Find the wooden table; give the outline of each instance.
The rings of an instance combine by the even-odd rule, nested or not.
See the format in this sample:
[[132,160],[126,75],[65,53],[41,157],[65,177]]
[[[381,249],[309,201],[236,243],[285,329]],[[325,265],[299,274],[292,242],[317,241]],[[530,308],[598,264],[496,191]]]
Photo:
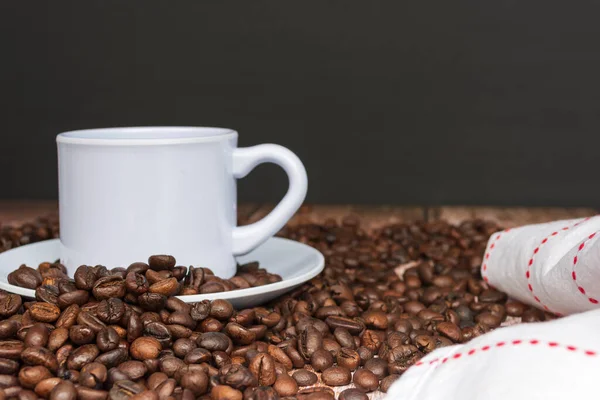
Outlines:
[[[534,208],[512,207],[466,207],[454,206],[448,207],[390,206],[386,205],[376,206],[342,205],[304,205],[289,223],[294,224],[306,222],[322,222],[327,218],[341,219],[344,215],[353,214],[359,216],[366,228],[375,228],[389,223],[420,220],[434,221],[439,220],[446,220],[455,224],[471,218],[481,218],[495,221],[506,227],[563,219],[582,217],[597,214],[596,210],[589,208],[558,208],[538,207]],[[0,224],[16,224],[31,220],[38,216],[46,215],[57,212],[57,201],[0,201]],[[238,219],[242,225],[260,219],[272,209],[272,205],[248,204],[238,206]]]

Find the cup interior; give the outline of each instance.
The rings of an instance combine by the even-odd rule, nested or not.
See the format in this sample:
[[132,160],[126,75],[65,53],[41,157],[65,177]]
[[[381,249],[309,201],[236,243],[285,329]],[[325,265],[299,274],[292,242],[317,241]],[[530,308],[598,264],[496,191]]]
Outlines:
[[57,142],[61,143],[88,144],[98,143],[99,144],[123,144],[127,143],[138,144],[152,144],[156,142],[162,143],[167,142],[187,142],[204,141],[218,139],[237,134],[233,130],[225,128],[205,127],[119,127],[115,128],[90,129],[70,131],[62,133],[57,136]]

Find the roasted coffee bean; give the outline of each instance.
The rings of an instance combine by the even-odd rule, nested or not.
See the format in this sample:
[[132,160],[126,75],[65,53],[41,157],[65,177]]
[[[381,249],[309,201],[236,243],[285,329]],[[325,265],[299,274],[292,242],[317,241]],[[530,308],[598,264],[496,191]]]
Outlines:
[[34,391],[38,396],[44,398],[48,398],[53,388],[57,385],[62,382],[62,379],[57,377],[52,377],[50,378],[46,378],[41,381],[35,386]]
[[295,371],[292,376],[295,379],[299,386],[310,386],[314,384],[318,381],[318,379],[317,375],[310,371],[308,371],[304,369],[300,369],[300,370]]
[[333,329],[338,328],[344,328],[353,335],[357,335],[361,333],[365,328],[364,324],[359,321],[344,317],[330,316],[325,319],[325,321],[329,327]]
[[96,333],[100,331],[107,326],[97,317],[89,311],[81,310],[78,315],[77,319],[77,323],[81,325],[88,326]]
[[233,388],[229,386],[223,385],[218,385],[213,387],[210,394],[212,400],[242,400],[243,396],[242,392]]
[[15,336],[20,327],[20,323],[17,320],[9,319],[0,321],[0,340],[9,339]]
[[159,311],[164,308],[167,300],[167,297],[161,294],[157,293],[148,293],[141,294],[137,299],[138,303],[144,310],[151,311]]
[[373,372],[368,369],[359,369],[354,373],[353,378],[353,383],[355,384],[356,388],[367,392],[375,391],[379,386],[379,379]]
[[83,366],[80,372],[79,380],[79,384],[91,388],[95,388],[102,385],[106,381],[108,372],[106,366],[97,362],[93,362],[84,366]]
[[19,370],[19,364],[17,361],[8,359],[0,358],[0,374],[4,374],[2,375],[9,374],[7,375],[16,374]]
[[225,334],[218,332],[208,332],[200,335],[196,342],[198,346],[206,349],[210,351],[225,351],[231,347],[231,340]]
[[99,355],[99,350],[97,346],[92,344],[86,344],[74,350],[70,355],[67,360],[67,368],[74,370],[79,370],[85,365],[93,361]]
[[[523,312],[522,317],[522,321],[525,322],[536,322],[543,321],[544,319],[544,315],[542,311],[538,309],[531,307],[530,307]],[[493,325],[486,324],[486,325],[491,326]]]
[[92,343],[96,337],[96,334],[92,328],[86,325],[73,325],[69,330],[69,337],[74,344],[80,345]]
[[146,278],[143,274],[137,272],[131,271],[126,275],[125,282],[126,291],[135,295],[140,295],[149,291],[149,284]]
[[323,382],[327,385],[332,386],[343,386],[349,384],[351,380],[351,373],[349,369],[344,367],[335,366],[327,369],[322,373],[321,378]]
[[46,348],[38,346],[33,347],[27,347],[22,351],[21,355],[21,359],[25,364],[30,365],[42,365],[54,372],[58,369],[58,361],[54,353]]
[[219,380],[221,384],[229,385],[234,388],[240,390],[244,390],[248,387],[253,387],[258,385],[258,381],[254,374],[248,369],[241,365],[231,364],[227,365],[220,369],[219,374]]
[[209,381],[208,375],[203,372],[198,372],[194,373],[186,373],[181,377],[180,382],[181,387],[190,391],[191,391],[194,396],[199,396],[207,392],[208,385]]
[[49,334],[47,327],[42,323],[37,323],[27,329],[27,333],[24,339],[24,345],[27,347],[32,347],[37,346],[44,347],[48,344]]
[[355,348],[355,344],[353,336],[351,335],[347,329],[343,328],[336,328],[334,331],[334,336],[338,343],[339,343],[341,347],[345,347],[354,349]]
[[527,308],[521,303],[515,301],[511,301],[506,303],[505,308],[506,306],[506,312],[509,316],[516,317],[521,317]]
[[176,266],[176,261],[174,257],[169,255],[154,255],[149,257],[148,262],[149,268],[155,271],[169,270]]
[[108,392],[103,390],[90,389],[84,386],[77,386],[76,389],[78,398],[88,400],[106,400],[108,396]]
[[141,337],[134,340],[130,347],[129,351],[132,357],[139,360],[153,359],[157,357],[162,349],[160,342],[156,339],[152,337]]
[[76,304],[73,304],[62,311],[62,312],[55,324],[56,328],[61,327],[69,328],[75,324],[77,320],[78,315],[80,311],[80,307]]
[[114,275],[110,275],[108,276],[102,277],[95,281],[92,290],[94,297],[99,300],[103,300],[111,298],[120,298],[124,296],[126,291],[125,285],[125,281],[122,277]]
[[144,391],[144,387],[141,385],[133,382],[129,380],[121,380],[114,383],[113,387],[109,390],[109,400],[128,400],[134,396]]
[[313,368],[316,372],[321,372],[327,369],[333,365],[334,359],[331,353],[324,349],[316,349],[311,356],[310,361]]
[[39,365],[34,366],[26,366],[22,368],[19,372],[18,379],[20,384],[24,387],[30,389],[34,389],[37,384],[43,380],[52,377],[52,373],[46,367]]
[[356,389],[350,388],[352,389],[347,389],[341,392],[339,396],[339,400],[367,400],[369,399],[367,395],[362,391],[358,389]]
[[338,366],[341,366],[347,368],[352,371],[356,370],[361,363],[361,359],[358,352],[350,348],[342,348],[338,354],[336,359]]
[[387,375],[388,367],[386,361],[379,358],[373,358],[364,363],[364,368],[369,370],[375,374],[379,379],[383,379]]
[[73,383],[67,381],[63,381],[55,386],[50,393],[49,400],[77,400],[77,392]]
[[210,308],[210,313],[209,315],[216,319],[225,321],[229,319],[233,314],[233,308],[230,302],[223,300],[218,299],[211,302]]
[[122,318],[125,312],[125,305],[121,299],[115,298],[109,298],[109,299],[101,301],[98,305],[96,309],[96,314],[99,320],[107,324],[114,324],[119,322]]
[[57,328],[53,330],[48,339],[47,344],[48,350],[55,351],[64,345],[69,338],[69,329],[62,327],[61,328]]
[[40,302],[36,302],[30,306],[29,311],[32,318],[37,321],[50,323],[56,321],[60,315],[60,309],[55,305],[47,303]]
[[255,376],[257,380],[259,385],[263,386],[267,386],[272,385],[275,381],[276,377],[275,370],[275,362],[273,358],[268,354],[264,353],[259,353],[249,364],[249,369],[251,373]]
[[394,382],[400,378],[400,375],[394,374],[392,374],[382,379],[380,383],[380,390],[385,393],[387,393],[389,389]]
[[71,305],[76,304],[80,306],[86,304],[89,299],[89,292],[82,290],[75,290],[70,292],[64,293],[58,296],[56,303],[61,309],[64,309]]
[[315,351],[322,347],[322,340],[323,342],[322,334],[314,327],[309,325],[302,331],[298,339],[298,351],[307,362]]
[[453,341],[453,342],[460,343],[462,340],[462,336],[460,328],[452,322],[439,322],[436,326],[437,332]]
[[[126,361],[120,364],[119,364],[117,368],[126,375],[127,375],[129,379],[135,381],[141,378],[145,375],[147,371],[147,367],[143,362],[139,361]],[[83,369],[82,372],[83,375]]]
[[486,325],[493,328],[500,326],[500,325],[502,321],[501,317],[500,317],[489,312],[482,312],[475,317],[475,321]]
[[18,269],[8,274],[7,279],[10,284],[26,288],[32,289],[36,289],[42,282],[42,277],[40,273],[36,270],[25,265],[21,265]]
[[96,334],[96,343],[99,350],[103,352],[107,352],[116,349],[118,346],[120,341],[120,337],[115,329],[111,327],[106,327]]
[[480,302],[485,303],[497,303],[505,301],[507,297],[506,294],[492,289],[487,289],[482,292],[478,297]]
[[276,392],[282,397],[293,396],[297,393],[299,388],[297,382],[293,378],[286,374],[281,374],[283,375],[278,376],[273,386]]

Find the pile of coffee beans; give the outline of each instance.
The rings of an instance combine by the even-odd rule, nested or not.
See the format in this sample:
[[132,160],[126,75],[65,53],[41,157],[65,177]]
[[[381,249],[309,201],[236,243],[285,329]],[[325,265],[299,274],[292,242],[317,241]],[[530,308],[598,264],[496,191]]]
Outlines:
[[[66,277],[64,268],[58,263],[44,263],[36,270],[26,267],[18,281],[36,287],[36,302],[8,293],[0,293],[0,398],[67,400],[84,399],[88,400],[299,399],[367,399],[367,392],[384,391],[423,356],[440,347],[462,343],[498,327],[510,317],[527,322],[549,318],[543,312],[507,299],[506,295],[489,287],[481,278],[479,269],[488,236],[500,228],[486,221],[468,221],[456,227],[443,222],[390,225],[369,233],[362,229],[357,218],[348,216],[340,223],[306,224],[285,228],[280,235],[312,245],[326,255],[326,267],[320,277],[262,307],[236,310],[225,299],[187,304],[173,296],[219,280],[207,270],[178,267],[171,256],[151,256],[147,263],[135,263],[126,268],[80,267],[72,280]],[[245,265],[243,273],[250,274],[259,267]]]
[[19,246],[54,238],[58,238],[59,232],[58,218],[51,216],[36,219],[34,222],[23,224],[19,226],[0,226],[0,252],[2,252]]

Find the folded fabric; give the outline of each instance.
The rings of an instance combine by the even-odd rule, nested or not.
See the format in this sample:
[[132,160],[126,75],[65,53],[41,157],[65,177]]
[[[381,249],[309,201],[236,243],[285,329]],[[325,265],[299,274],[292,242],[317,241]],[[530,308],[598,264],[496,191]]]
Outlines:
[[530,225],[498,232],[491,236],[484,255],[481,271],[484,280],[494,287],[521,301],[559,315],[567,315],[600,307],[600,217],[585,218]]
[[600,371],[600,341],[597,336],[600,331],[600,310],[595,310],[547,322],[522,324],[498,329],[461,345],[445,347],[432,352],[406,371],[389,389],[386,399],[411,400],[446,400],[450,399],[469,400],[556,400],[594,398],[598,396],[598,375]]

